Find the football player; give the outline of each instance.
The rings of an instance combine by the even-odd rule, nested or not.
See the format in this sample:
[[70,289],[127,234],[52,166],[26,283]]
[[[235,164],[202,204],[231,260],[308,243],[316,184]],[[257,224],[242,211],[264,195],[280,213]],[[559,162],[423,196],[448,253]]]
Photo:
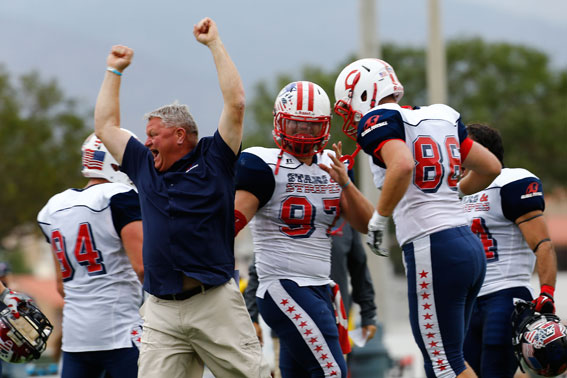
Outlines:
[[[517,367],[517,363],[512,345],[512,330],[510,326],[510,319],[514,309],[513,299],[518,298],[534,302],[534,310],[539,313],[555,314],[554,293],[557,268],[556,256],[543,215],[545,204],[541,180],[523,168],[504,168],[499,176],[484,190],[473,195],[463,197],[462,201],[470,221],[472,230],[482,241],[487,262],[486,276],[475,305],[465,344],[465,357],[473,369],[484,377],[513,377]],[[504,151],[501,136],[497,130],[487,125],[473,124],[467,126],[469,137],[489,149],[504,165]],[[535,266],[539,278],[540,288],[540,295],[535,297],[530,281]],[[462,173],[467,174],[466,168]]]
[[142,322],[138,312],[143,300],[141,283],[143,279],[142,248],[142,222],[137,192],[126,175],[119,171],[118,164],[98,138],[92,133],[82,145],[82,174],[89,180],[83,189],[68,189],[52,197],[38,215],[37,220],[53,252],[57,276],[58,290],[64,298],[62,333],[63,360],[61,377],[99,377],[105,370],[110,377],[137,377],[138,348]]
[[458,187],[461,164],[472,171],[460,184],[460,191],[470,194],[484,188],[500,173],[500,163],[487,149],[469,139],[458,112],[443,104],[411,108],[397,105],[405,92],[391,65],[379,59],[360,59],[343,68],[335,83],[335,112],[344,119],[343,131],[350,136],[356,135],[358,144],[372,159],[371,169],[377,174],[383,172],[374,166],[386,168],[380,198],[368,226],[367,243],[373,252],[379,255],[389,254],[381,243],[389,217],[393,215],[398,242],[403,250],[408,286],[410,321],[414,338],[422,353],[427,376],[475,376],[466,365],[462,355],[462,345],[472,305],[483,281],[486,265],[481,244],[467,225],[467,220],[459,200]]
[[278,148],[253,147],[244,150],[237,164],[235,209],[236,233],[250,220],[259,284],[256,294],[259,309],[263,318],[280,339],[280,369],[283,377],[318,377],[329,376],[346,377],[346,366],[341,347],[331,296],[330,278],[331,248],[330,230],[340,217],[344,216],[357,230],[364,232],[373,210],[372,205],[351,182],[341,158],[341,144],[333,145],[333,151],[323,150],[329,139],[331,111],[329,97],[319,85],[307,81],[297,81],[286,85],[279,93],[275,101],[273,137]]

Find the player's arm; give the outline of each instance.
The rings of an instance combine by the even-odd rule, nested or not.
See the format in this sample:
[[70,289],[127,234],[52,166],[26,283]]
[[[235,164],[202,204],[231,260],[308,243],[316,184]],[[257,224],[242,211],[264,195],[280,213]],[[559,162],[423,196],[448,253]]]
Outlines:
[[[536,256],[536,271],[538,275],[541,289],[541,294],[536,300],[536,305],[543,306],[547,296],[552,303],[556,284],[557,268],[557,264],[556,253],[550,238],[547,226],[541,210],[536,210],[527,213],[517,218],[516,223],[520,229],[528,245],[534,252]],[[554,312],[554,307],[553,305],[548,308],[553,308],[550,312]]]
[[263,207],[271,198],[275,189],[275,179],[272,170],[264,160],[258,156],[245,150],[241,154],[236,164],[235,177],[235,186],[236,190],[235,197],[235,236],[254,216],[259,208]]
[[391,216],[395,208],[406,192],[412,179],[414,164],[414,160],[412,155],[405,142],[399,139],[391,139],[384,143],[380,151],[381,157],[387,168],[385,173],[384,182],[377,206],[377,210],[380,215],[386,217]]
[[144,277],[144,270],[142,252],[143,240],[142,221],[134,221],[129,223],[122,228],[120,234],[125,251],[135,272],[137,275],[140,282],[143,283]]
[[242,228],[253,218],[257,211],[260,203],[259,199],[255,195],[248,191],[244,190],[236,190],[235,197],[235,236],[239,233]]
[[125,46],[117,45],[112,47],[111,51],[107,59],[107,68],[96,102],[94,115],[95,133],[102,141],[106,147],[120,165],[122,162],[123,154],[127,143],[131,135],[125,131],[120,129],[120,111],[119,96],[121,80],[121,74],[131,62],[133,55],[133,50]]
[[224,103],[218,126],[219,133],[227,145],[232,149],[236,155],[239,151],[242,139],[244,114],[245,108],[245,97],[244,88],[239,74],[234,64],[224,46],[219,36],[218,30],[215,22],[209,18],[205,18],[194,26],[193,34],[198,41],[208,47],[212,54],[216,68],[220,87],[222,94]]
[[486,148],[480,144],[471,140],[472,143],[467,153],[462,162],[462,166],[468,170],[468,174],[459,181],[459,189],[464,195],[468,195],[476,193],[484,189],[493,182],[495,178],[499,175],[502,167],[498,159]]

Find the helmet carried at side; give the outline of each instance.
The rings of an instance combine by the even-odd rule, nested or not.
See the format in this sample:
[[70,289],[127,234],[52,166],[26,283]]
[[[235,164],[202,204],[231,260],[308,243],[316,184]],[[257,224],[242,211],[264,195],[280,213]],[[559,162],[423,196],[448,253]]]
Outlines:
[[[120,166],[101,141],[93,132],[92,134],[87,137],[81,147],[82,159],[82,175],[87,178],[101,178],[113,182],[123,183],[132,186],[134,186],[132,182],[126,174],[120,171]],[[134,134],[127,130],[126,131],[134,136]]]
[[330,124],[331,114],[330,101],[324,90],[316,84],[308,81],[298,81],[287,84],[279,93],[274,104],[274,125],[273,136],[276,144],[282,149],[297,157],[308,157],[322,151],[328,142],[330,135]]
[[533,303],[521,300],[517,300],[512,317],[513,337],[513,342],[515,353],[521,368],[527,367],[540,375],[547,377],[553,377],[567,371],[567,329],[557,316],[552,314],[542,314],[535,312]]
[[0,313],[0,358],[6,362],[17,363],[27,362],[33,359],[38,359],[45,350],[47,341],[52,331],[53,327],[45,315],[36,307],[30,302],[19,304],[18,309],[19,316],[17,318],[9,308],[4,306],[4,309]]
[[337,78],[334,89],[336,102],[334,108],[335,113],[344,119],[343,127],[343,131],[347,136],[356,141],[358,123],[364,114],[379,104],[380,100],[390,95],[394,96],[396,102],[399,102],[404,93],[404,89],[402,85],[399,81],[393,69],[387,62],[378,59],[365,58],[356,61],[350,64],[343,69]]

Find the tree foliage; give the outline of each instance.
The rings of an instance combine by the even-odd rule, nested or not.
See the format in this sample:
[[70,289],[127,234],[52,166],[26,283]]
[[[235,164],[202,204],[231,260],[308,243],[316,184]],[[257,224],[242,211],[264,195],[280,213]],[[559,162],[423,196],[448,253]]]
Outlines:
[[80,187],[85,185],[81,175],[80,148],[90,129],[87,125],[87,117],[79,113],[75,102],[66,98],[54,80],[45,81],[35,72],[21,76],[15,84],[7,71],[0,64],[0,177],[4,178],[0,195],[0,241],[17,226],[35,221],[38,212],[51,196],[68,187]]
[[[567,185],[567,165],[563,164],[567,159],[567,150],[564,146],[567,135],[567,69],[553,70],[546,55],[534,48],[505,43],[487,43],[480,39],[461,39],[451,41],[447,44],[448,104],[461,112],[463,123],[486,123],[499,129],[504,139],[506,165],[512,167],[524,167],[540,177],[548,191],[554,187]],[[279,74],[273,83],[260,82],[256,87],[247,112],[252,115],[252,120],[246,125],[245,146],[255,145],[274,146],[271,136],[273,119],[272,110],[277,92],[287,83],[296,80],[309,80],[317,83],[328,93],[332,103],[334,102],[334,82],[341,69],[356,58],[351,55],[332,72],[323,72],[319,67],[305,66],[295,78],[288,74]],[[402,47],[386,43],[383,47],[383,58],[393,66],[405,89],[405,93],[401,103],[408,105],[427,105],[425,49]],[[332,141],[348,140],[341,131],[342,120],[334,115],[332,122]],[[345,152],[354,150],[354,143],[346,142]]]

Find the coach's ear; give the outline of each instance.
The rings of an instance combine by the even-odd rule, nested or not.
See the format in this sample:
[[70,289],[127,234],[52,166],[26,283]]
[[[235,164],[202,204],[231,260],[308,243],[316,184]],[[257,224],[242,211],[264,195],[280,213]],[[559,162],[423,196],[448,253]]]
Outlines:
[[174,133],[175,133],[176,140],[178,145],[179,145],[183,144],[186,140],[187,134],[185,129],[181,127],[177,127]]

